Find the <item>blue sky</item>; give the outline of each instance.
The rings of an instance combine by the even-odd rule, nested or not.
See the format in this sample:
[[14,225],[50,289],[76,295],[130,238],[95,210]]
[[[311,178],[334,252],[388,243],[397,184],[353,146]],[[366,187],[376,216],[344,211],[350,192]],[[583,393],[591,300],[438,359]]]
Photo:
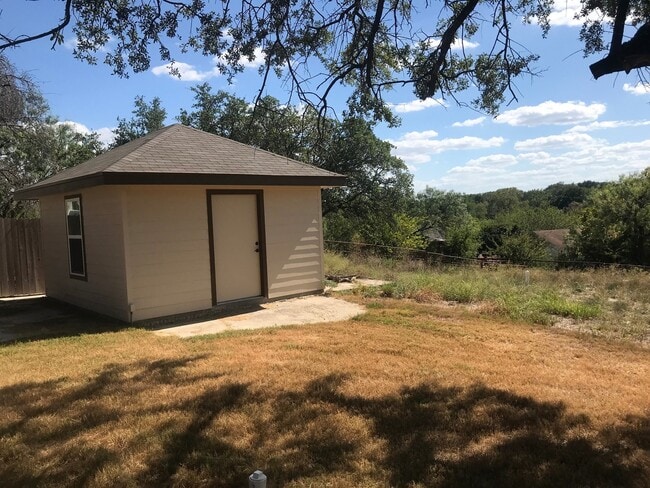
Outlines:
[[[514,26],[516,39],[541,58],[536,66],[543,72],[533,79],[525,78],[518,80],[519,100],[503,107],[499,116],[494,118],[455,104],[452,100],[418,101],[408,87],[388,93],[386,97],[403,122],[397,128],[377,127],[376,134],[394,145],[393,153],[403,159],[413,173],[416,191],[428,186],[469,193],[514,186],[524,190],[543,187],[559,181],[612,180],[623,174],[641,170],[650,165],[650,87],[640,83],[635,73],[605,76],[596,82],[587,67],[598,58],[583,58],[578,37],[579,23],[572,18],[580,0],[562,0],[551,17],[552,29],[547,39],[543,39],[538,26]],[[130,118],[135,96],[160,97],[168,113],[168,122],[173,124],[181,108],[190,108],[192,101],[191,87],[200,82],[209,82],[215,90],[224,89],[251,101],[260,83],[256,68],[262,60],[255,60],[230,84],[215,71],[213,59],[193,54],[177,56],[177,66],[183,75],[181,79],[169,75],[162,63],[153,58],[151,70],[124,79],[111,75],[111,69],[101,64],[90,66],[72,57],[73,33],[68,31],[65,44],[52,50],[50,41],[43,39],[5,52],[18,69],[29,72],[38,83],[53,112],[60,120],[74,122],[82,130],[98,131],[106,141],[118,117]],[[61,16],[63,2],[52,0],[0,0],[0,31],[27,35],[49,26]],[[289,95],[281,82],[274,80],[266,92],[285,103]],[[468,52],[479,51],[482,44],[488,45],[492,39],[478,35],[464,46]],[[340,91],[333,100],[340,113],[347,94]],[[471,95],[461,95],[462,99],[469,100]]]

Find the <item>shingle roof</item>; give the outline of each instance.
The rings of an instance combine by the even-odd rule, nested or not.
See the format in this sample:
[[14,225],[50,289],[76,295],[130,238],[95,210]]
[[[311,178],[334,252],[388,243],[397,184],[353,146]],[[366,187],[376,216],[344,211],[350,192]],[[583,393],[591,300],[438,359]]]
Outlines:
[[560,251],[566,249],[566,239],[569,234],[570,230],[568,229],[554,229],[550,230],[539,230],[533,231],[537,236],[547,242],[552,248]]
[[15,192],[16,199],[29,199],[52,193],[65,192],[91,186],[106,184],[193,184],[216,185],[280,185],[341,186],[345,184],[345,176],[263,150],[176,123],[104,153],[77,166],[65,170],[43,181]]

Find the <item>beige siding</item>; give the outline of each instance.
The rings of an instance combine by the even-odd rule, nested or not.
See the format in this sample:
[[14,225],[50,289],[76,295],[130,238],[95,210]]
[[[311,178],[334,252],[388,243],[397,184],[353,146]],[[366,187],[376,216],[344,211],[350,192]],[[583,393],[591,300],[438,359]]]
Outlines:
[[[105,186],[81,191],[83,205],[88,282],[69,278],[64,210],[64,194],[41,198],[44,263],[47,293],[52,297],[128,321],[132,306],[134,321],[211,308],[212,301],[206,190],[228,188],[196,186]],[[268,297],[272,299],[322,290],[322,231],[319,188],[255,187],[263,190],[267,255],[267,271]]]
[[125,215],[128,280],[128,291],[129,303],[134,307],[133,318],[137,320],[205,309],[212,307],[209,256],[206,192],[204,187],[180,186],[131,186],[126,188],[127,202]]
[[122,190],[117,187],[96,187],[77,192],[82,198],[87,281],[70,278],[68,268],[67,238],[64,211],[64,194],[43,197],[40,202],[42,217],[41,221],[43,237],[43,258],[47,295],[94,311],[128,321],[128,313],[126,289],[126,278],[124,262],[124,238],[122,222]]
[[274,298],[318,291],[323,289],[322,251],[321,196],[320,189],[316,187],[303,188],[269,187],[264,192],[266,240],[267,250],[268,290],[269,298]]

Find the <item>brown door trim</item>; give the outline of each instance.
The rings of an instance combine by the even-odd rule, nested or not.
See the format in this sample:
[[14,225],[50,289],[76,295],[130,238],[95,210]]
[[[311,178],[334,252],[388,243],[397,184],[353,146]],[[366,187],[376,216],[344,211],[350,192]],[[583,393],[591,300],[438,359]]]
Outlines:
[[206,193],[208,222],[209,244],[211,285],[212,301],[213,306],[217,305],[216,272],[216,267],[214,253],[214,235],[213,222],[212,199],[212,195],[232,195],[251,194],[256,196],[257,210],[260,269],[260,274],[261,296],[268,299],[267,261],[265,223],[264,206],[264,195],[263,190],[213,190],[207,189]]

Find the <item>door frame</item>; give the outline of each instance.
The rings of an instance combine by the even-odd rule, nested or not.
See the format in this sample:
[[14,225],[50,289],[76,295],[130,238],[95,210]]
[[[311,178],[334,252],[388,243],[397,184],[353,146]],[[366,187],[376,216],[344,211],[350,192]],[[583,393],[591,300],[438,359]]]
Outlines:
[[259,246],[260,274],[261,298],[268,298],[267,259],[264,208],[264,197],[263,190],[245,189],[240,190],[234,189],[226,189],[222,190],[206,189],[209,247],[212,303],[213,306],[218,305],[217,298],[216,273],[216,267],[214,251],[215,246],[214,241],[212,198],[213,195],[240,195],[244,194],[256,196],[258,238]]

